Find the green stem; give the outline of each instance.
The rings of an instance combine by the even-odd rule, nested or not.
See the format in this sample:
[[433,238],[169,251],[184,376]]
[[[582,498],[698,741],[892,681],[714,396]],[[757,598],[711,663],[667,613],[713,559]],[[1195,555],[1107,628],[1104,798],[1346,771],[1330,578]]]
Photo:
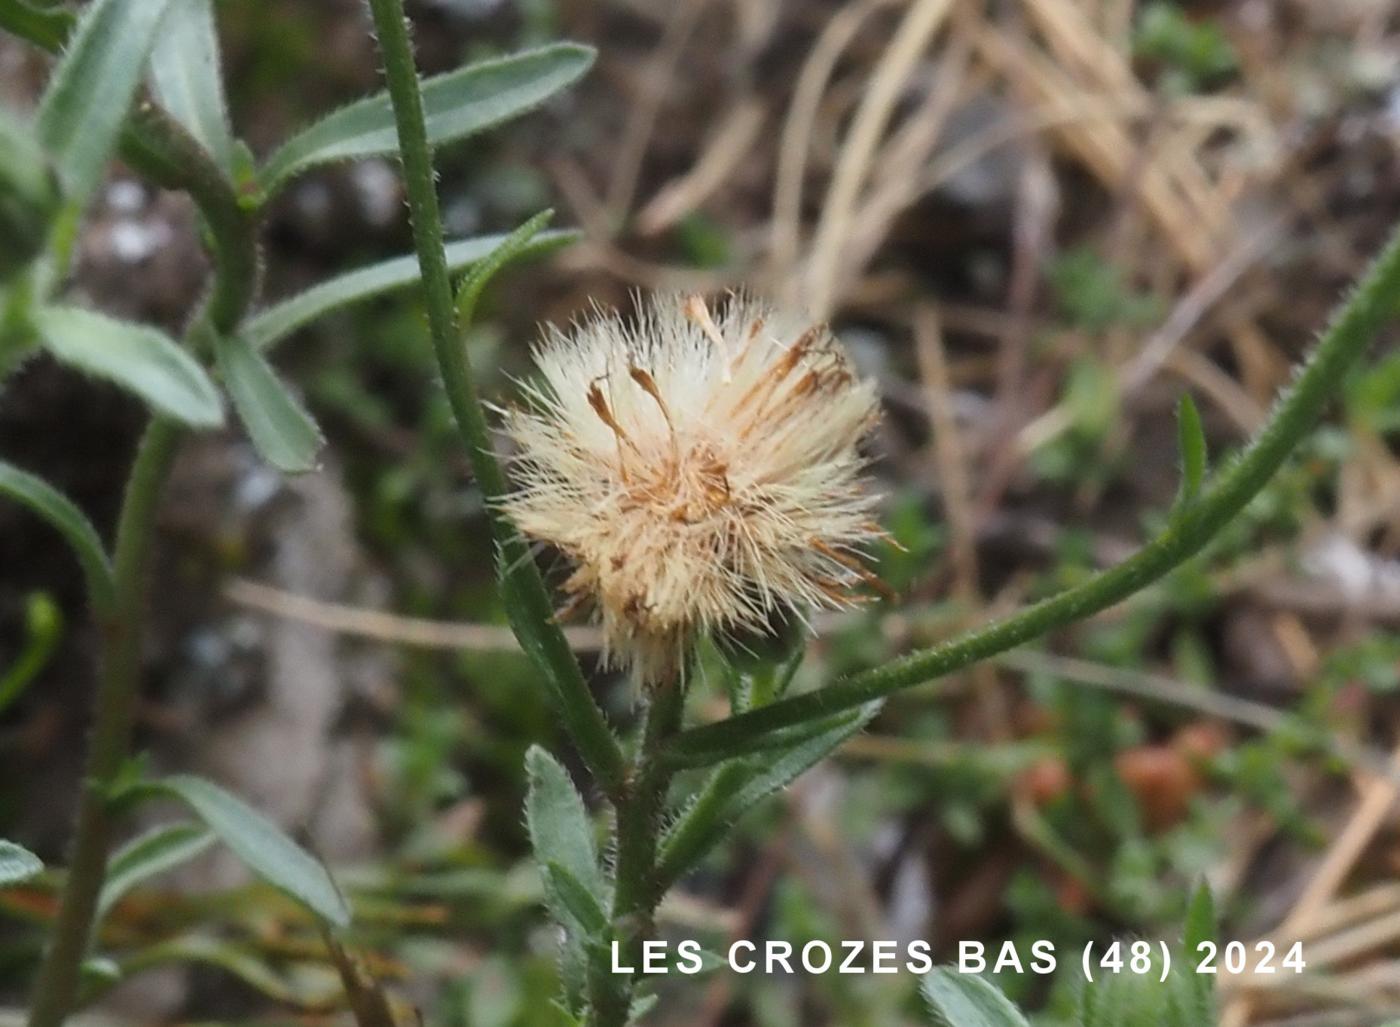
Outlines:
[[[684,704],[684,690],[678,680],[652,692],[643,737],[634,764],[625,799],[617,804],[615,882],[611,925],[623,966],[639,967],[643,941],[655,934],[654,914],[663,892],[657,875],[658,850],[665,800],[674,772],[658,757],[680,728]],[[611,955],[604,966],[594,966],[590,974],[590,1027],[624,1027],[628,1023],[635,983],[633,975],[611,972]]]
[[139,448],[126,490],[118,527],[114,563],[116,601],[110,614],[101,620],[102,664],[72,855],[52,939],[35,984],[29,1027],[59,1027],[71,1009],[79,987],[81,964],[87,951],[97,899],[103,883],[111,830],[111,815],[105,787],[116,777],[128,755],[140,667],[144,587],[158,499],[182,433],[176,423],[159,417],[149,425]]
[[626,760],[574,657],[553,619],[547,591],[527,547],[498,508],[507,482],[492,449],[489,428],[457,326],[449,269],[446,260],[432,160],[424,119],[422,99],[402,0],[369,0],[396,122],[405,187],[424,290],[431,336],[446,392],[486,504],[493,539],[499,549],[502,574],[512,576],[512,598],[523,605],[533,627],[525,648],[542,661],[562,718],[586,763],[610,796],[617,798],[626,772]]
[[874,700],[961,669],[1108,608],[1146,587],[1196,554],[1259,493],[1307,433],[1315,426],[1350,366],[1358,360],[1388,321],[1400,311],[1400,230],[1399,226],[1349,299],[1338,309],[1312,356],[1274,408],[1272,418],[1252,443],[1217,475],[1212,486],[1177,514],[1170,527],[1132,557],[1083,583],[1009,617],[938,646],[911,654],[814,691],[678,735],[667,755],[686,756],[686,763],[711,762],[742,752],[769,733]]
[[[112,824],[106,790],[128,757],[139,677],[144,593],[158,500],[184,433],[183,426],[159,416],[147,425],[125,491],[116,537],[114,559],[115,601],[110,612],[98,616],[101,633],[101,671],[95,703],[93,727],[68,874],[53,933],[34,985],[29,1027],[59,1027],[73,1007],[92,930],[98,896],[104,882]],[[240,205],[231,185],[197,143],[164,112],[148,104],[134,113],[123,140],[123,154],[136,168],[164,186],[189,192],[202,212],[209,230],[216,270],[212,291],[187,332],[187,343],[199,348],[213,332],[233,332],[257,294],[257,213]]]

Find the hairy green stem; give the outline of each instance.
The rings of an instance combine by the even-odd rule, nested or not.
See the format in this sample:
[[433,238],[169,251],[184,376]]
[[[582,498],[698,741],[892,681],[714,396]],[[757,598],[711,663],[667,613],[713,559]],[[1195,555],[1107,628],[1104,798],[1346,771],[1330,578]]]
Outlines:
[[[125,492],[116,534],[114,558],[115,600],[111,612],[100,615],[101,665],[92,730],[68,874],[51,940],[34,984],[29,1027],[59,1027],[76,1001],[99,895],[104,882],[112,823],[106,790],[129,756],[134,704],[139,684],[145,586],[159,497],[185,431],[179,423],[157,416],[144,432]],[[257,212],[243,208],[228,181],[200,146],[168,115],[149,104],[136,111],[123,139],[123,155],[139,170],[163,186],[189,192],[206,220],[215,264],[213,288],[187,331],[187,344],[206,349],[211,333],[234,331],[257,293]]]
[[127,484],[117,532],[114,565],[116,592],[113,610],[100,621],[102,664],[72,854],[51,942],[35,983],[29,1027],[60,1027],[73,1005],[80,981],[81,965],[87,951],[98,894],[103,884],[112,827],[107,789],[128,757],[140,665],[144,589],[157,503],[182,432],[175,422],[159,417],[150,424],[142,440]]
[[1310,359],[1277,404],[1267,425],[1247,448],[1216,476],[1211,487],[1177,513],[1170,527],[1133,556],[1076,587],[1034,605],[1006,619],[811,692],[680,734],[667,753],[688,763],[713,762],[747,750],[769,733],[856,706],[956,671],[1103,610],[1136,593],[1194,556],[1258,494],[1321,416],[1347,371],[1400,309],[1400,231],[1398,227],[1350,297],[1339,308]]
[[[680,727],[684,705],[684,689],[678,680],[652,691],[641,743],[634,761],[625,799],[616,806],[616,853],[612,929],[623,966],[640,967],[643,941],[655,934],[654,913],[664,891],[658,879],[658,847],[666,796],[674,773],[658,756]],[[624,1027],[628,1022],[635,985],[633,974],[611,972],[611,957],[606,965],[593,967],[590,977],[590,1027]]]
[[543,662],[561,718],[587,764],[611,798],[617,798],[626,772],[626,760],[551,612],[548,593],[526,545],[498,508],[507,482],[491,447],[490,432],[457,324],[449,270],[446,260],[432,158],[426,130],[422,99],[402,0],[369,0],[398,133],[405,188],[424,290],[431,338],[449,402],[486,503],[492,536],[500,552],[502,574],[512,577],[512,601],[520,603],[531,622],[532,639],[521,639],[527,651]]

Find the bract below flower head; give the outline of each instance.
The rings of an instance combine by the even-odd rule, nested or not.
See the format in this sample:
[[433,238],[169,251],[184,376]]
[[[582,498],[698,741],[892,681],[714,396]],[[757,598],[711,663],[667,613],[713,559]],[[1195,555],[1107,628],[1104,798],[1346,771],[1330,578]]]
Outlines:
[[527,405],[506,411],[504,428],[516,445],[515,488],[503,504],[522,532],[562,550],[574,567],[562,587],[574,605],[591,607],[603,626],[606,656],[614,666],[632,667],[646,684],[656,685],[682,675],[690,649],[706,632],[755,632],[790,612],[855,605],[871,575],[861,564],[862,551],[882,533],[872,518],[875,499],[866,488],[859,445],[879,416],[875,386],[857,378],[841,347],[827,329],[791,319],[750,298],[732,297],[715,317],[698,297],[661,296],[647,303],[634,323],[602,312],[564,332],[552,328],[534,351],[541,380],[526,387]]

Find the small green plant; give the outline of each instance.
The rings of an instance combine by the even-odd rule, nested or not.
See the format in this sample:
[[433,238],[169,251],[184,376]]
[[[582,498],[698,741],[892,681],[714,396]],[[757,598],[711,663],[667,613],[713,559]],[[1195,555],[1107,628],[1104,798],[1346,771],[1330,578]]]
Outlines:
[[[526,818],[548,910],[562,930],[560,1024],[618,1027],[640,1020],[656,998],[637,966],[661,900],[753,808],[863,729],[890,695],[963,669],[1128,599],[1187,562],[1235,522],[1312,430],[1354,366],[1400,306],[1400,232],[1393,237],[1326,330],[1257,438],[1212,474],[1194,406],[1181,406],[1182,485],[1158,532],[1134,555],[1004,619],[811,690],[794,691],[807,606],[845,602],[866,575],[852,550],[881,536],[856,486],[855,446],[874,401],[821,327],[782,324],[755,308],[716,323],[699,297],[679,298],[634,330],[609,321],[610,347],[561,342],[542,358],[553,386],[534,395],[551,418],[508,423],[527,456],[513,488],[499,462],[463,340],[484,287],[508,261],[568,241],[537,216],[506,237],[445,241],[432,152],[526,111],[576,80],[592,62],[587,48],[561,43],[424,79],[417,74],[402,0],[368,0],[388,90],[326,116],[256,163],[230,127],[221,86],[211,0],[93,0],[77,19],[62,9],[0,0],[0,26],[61,55],[35,121],[0,171],[17,206],[0,211],[17,229],[5,238],[1,370],[37,351],[131,390],[152,408],[110,547],[68,498],[31,473],[0,463],[0,490],[61,531],[81,564],[103,648],[85,785],[58,916],[33,989],[31,1027],[55,1027],[113,976],[92,948],[94,926],[124,891],[219,842],[317,918],[335,954],[355,911],[326,869],[248,805],[209,782],[183,776],[152,780],[129,752],[154,516],[176,450],[187,434],[223,423],[226,395],[264,459],[289,474],[314,466],[322,435],[266,357],[272,346],[323,314],[394,288],[421,288],[444,392],[486,504],[504,609],[540,681],[539,697],[563,725],[612,817],[601,845],[581,792],[560,761],[538,746],[526,755]],[[79,221],[109,157],[117,152],[142,176],[194,199],[215,265],[210,288],[182,341],[75,306],[62,293]],[[342,275],[258,310],[258,229],[269,201],[310,167],[393,154],[403,169],[416,253]],[[602,710],[554,615],[554,603],[521,530],[560,543],[576,566],[564,592],[600,608],[613,662],[635,672],[635,730],[622,729]],[[938,971],[924,983],[932,1014],[960,1027],[1026,1022],[991,985]],[[1090,322],[1139,318],[1139,306],[1100,267],[1071,267],[1062,291],[1075,316]],[[578,539],[554,515],[596,486],[623,500],[629,538]],[[765,435],[766,447],[706,447],[680,430],[695,395]],[[694,563],[721,539],[733,545],[680,589],[664,565],[619,582],[611,575],[663,529],[669,556]],[[686,709],[694,663],[714,643],[731,711],[717,723],[691,724]],[[110,854],[111,843],[133,806],[173,799],[191,814]],[[737,452],[788,491],[768,496],[760,535],[754,508],[735,509],[731,488],[746,475]],[[1079,1022],[1095,1027],[1150,999],[1126,984],[1085,999]],[[0,847],[0,886],[37,873],[37,860],[9,842]],[[388,1022],[369,998],[355,1009],[362,1025]],[[1200,1017],[1205,999],[1186,988],[1174,1000]],[[780,355],[761,348],[770,334],[786,343]],[[364,998],[347,969],[347,993]]]
[[[1216,1022],[1216,1005],[1212,975],[1196,972],[1204,950],[1216,937],[1214,905],[1209,889],[1201,884],[1192,897],[1181,941],[1167,950],[1141,939],[1110,941],[1098,949],[1096,977],[1085,979],[1082,964],[1058,971],[1076,978],[1077,999],[1071,1021],[1072,1027],[1114,1027],[1152,1023],[1165,1027],[1200,1027]],[[984,977],[941,966],[925,976],[920,987],[929,1023],[936,1027],[1029,1027],[1029,1021],[995,985]]]

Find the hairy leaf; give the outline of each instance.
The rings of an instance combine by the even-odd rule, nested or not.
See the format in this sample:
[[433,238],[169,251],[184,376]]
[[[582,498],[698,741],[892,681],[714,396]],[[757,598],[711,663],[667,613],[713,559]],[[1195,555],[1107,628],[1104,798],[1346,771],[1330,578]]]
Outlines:
[[922,979],[920,989],[931,1018],[930,1022],[938,1027],[1029,1027],[1028,1021],[996,987],[979,976],[961,974],[948,967],[937,967]]
[[0,888],[19,883],[43,871],[43,863],[34,855],[24,848],[15,843],[0,839]]
[[692,803],[681,814],[661,841],[658,878],[667,886],[696,864],[722,838],[737,819],[769,795],[786,786],[868,724],[882,705],[876,701],[860,708],[835,715],[810,726],[811,730],[785,748],[768,751],[759,756],[743,757],[726,762],[715,769]]
[[202,778],[180,775],[158,780],[142,787],[142,792],[164,795],[181,800],[256,874],[308,908],[326,922],[339,927],[347,926],[351,918],[350,909],[323,864],[293,841],[273,822],[224,789]]
[[151,54],[150,74],[153,91],[163,107],[202,145],[226,173],[232,173],[234,145],[223,84],[221,62],[214,16],[213,0],[178,0],[168,11]]
[[112,568],[104,547],[95,529],[86,517],[68,498],[42,479],[0,460],[0,492],[21,503],[46,520],[61,533],[83,568],[90,600],[99,611],[108,611],[113,603],[115,587]]
[[[243,333],[250,346],[260,350],[268,348],[286,336],[332,311],[413,284],[419,280],[419,269],[416,255],[406,255],[343,274],[306,290],[255,315],[244,326]],[[445,247],[449,270],[459,271],[491,255],[509,237],[502,234],[454,241]],[[577,233],[569,231],[540,232],[520,254],[538,255],[549,252],[576,239]]]
[[100,920],[123,898],[141,884],[196,857],[209,849],[217,840],[215,835],[204,826],[187,822],[159,826],[133,839],[115,853],[109,861],[105,881],[98,900],[96,919]]
[[456,297],[457,323],[459,330],[465,331],[472,322],[477,301],[486,284],[507,264],[528,250],[532,241],[553,217],[553,210],[546,210],[535,215],[509,234],[483,259],[472,266],[458,290]]
[[[421,84],[429,142],[435,145],[460,140],[533,109],[582,76],[593,62],[594,50],[577,44],[557,43],[531,51],[477,63],[426,80]],[[378,93],[335,112],[290,139],[268,159],[260,176],[269,194],[309,167],[331,162],[398,153],[398,137],[388,93]]]
[[54,69],[40,106],[38,125],[39,137],[58,163],[72,199],[83,203],[98,183],[138,87],[146,60],[170,0],[94,0],[83,12],[68,47]]
[[318,426],[264,359],[241,335],[219,336],[216,345],[217,360],[234,405],[259,453],[272,465],[282,471],[296,473],[314,469],[318,452],[324,441]]
[[57,359],[78,369],[113,382],[141,396],[156,409],[193,427],[213,427],[223,423],[223,407],[218,391],[202,367],[172,339],[153,327],[117,320],[80,308],[50,307],[38,311],[34,319],[44,347]]

